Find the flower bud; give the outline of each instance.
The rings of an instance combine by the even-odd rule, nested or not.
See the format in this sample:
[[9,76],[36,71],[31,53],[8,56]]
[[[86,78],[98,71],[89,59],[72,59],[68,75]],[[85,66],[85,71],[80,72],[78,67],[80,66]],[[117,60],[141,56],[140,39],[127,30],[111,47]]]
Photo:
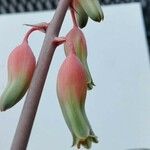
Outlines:
[[35,69],[36,63],[35,58],[30,47],[29,46],[26,40],[24,40],[22,44],[18,46],[13,50],[9,56],[7,66],[8,64],[8,82],[6,87],[0,98],[0,110],[3,111],[12,107],[13,106],[23,97],[27,90],[29,86],[30,82],[32,78],[33,73]]
[[88,19],[89,16],[92,20],[99,22],[104,19],[104,15],[99,2],[98,0],[73,0],[71,4],[71,7],[74,11],[75,16],[78,26],[81,28],[85,27],[87,23]]
[[100,21],[104,19],[104,15],[99,2],[98,0],[78,0],[80,4],[84,10],[87,14],[92,20],[100,22]]
[[76,54],[82,63],[85,68],[87,75],[87,81],[88,89],[92,89],[94,85],[95,85],[91,76],[87,62],[87,50],[86,41],[83,33],[78,27],[74,26],[72,30],[68,33],[66,37],[66,41],[64,45],[65,45],[64,47],[66,56],[68,56],[68,55],[72,49],[73,46],[74,51],[75,49]]
[[90,148],[92,142],[98,142],[96,137],[93,132],[90,126],[84,110],[86,94],[87,92],[87,86],[86,81],[87,83],[86,73],[84,68],[82,64],[75,54],[71,51],[61,66],[61,67],[58,74],[57,81],[57,93],[62,112],[66,122],[72,134],[73,138],[73,146],[76,145],[79,149],[81,144],[82,145],[86,148]]

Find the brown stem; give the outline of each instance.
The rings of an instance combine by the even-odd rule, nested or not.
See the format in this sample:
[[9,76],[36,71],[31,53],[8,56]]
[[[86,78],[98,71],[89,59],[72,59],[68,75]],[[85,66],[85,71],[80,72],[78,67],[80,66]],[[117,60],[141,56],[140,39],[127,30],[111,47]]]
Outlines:
[[60,29],[71,0],[60,0],[58,4],[58,6],[55,13],[50,25],[48,27],[44,41],[42,46],[40,55],[38,60],[38,64],[34,73],[30,86],[22,111],[20,118],[14,137],[11,147],[11,150],[26,150],[33,124],[34,120],[36,114],[40,99],[43,88],[46,78],[49,68],[56,46],[53,43],[53,39],[58,36]]

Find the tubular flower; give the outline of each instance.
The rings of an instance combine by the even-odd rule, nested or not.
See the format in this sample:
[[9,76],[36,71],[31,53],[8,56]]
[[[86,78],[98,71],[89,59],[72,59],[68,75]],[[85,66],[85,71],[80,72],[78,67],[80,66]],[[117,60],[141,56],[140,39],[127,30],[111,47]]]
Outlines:
[[66,37],[66,41],[64,45],[65,52],[66,56],[70,53],[71,48],[75,49],[76,54],[82,63],[85,68],[87,76],[87,84],[88,89],[92,89],[94,85],[95,85],[91,76],[87,62],[87,50],[86,41],[83,33],[78,27],[74,26],[72,30],[68,33]]
[[87,91],[87,87],[86,80],[87,80],[85,70],[77,56],[71,51],[61,66],[61,67],[58,74],[57,81],[57,93],[62,112],[66,122],[72,134],[73,138],[73,146],[77,144],[77,148],[80,148],[81,145],[85,147],[86,148],[90,148],[92,143],[93,142],[97,143],[98,142],[97,138],[91,128],[86,115],[84,105],[85,107],[85,100]]
[[8,64],[8,81],[7,85],[0,98],[0,110],[3,111],[12,107],[13,106],[23,97],[27,90],[29,86],[30,82],[32,78],[33,73],[35,69],[36,63],[35,58],[30,47],[29,46],[27,40],[24,40],[21,45],[17,46],[11,53],[9,56],[7,66]]
[[93,20],[99,22],[104,19],[104,15],[99,2],[98,0],[73,0],[72,3],[72,7],[75,9],[76,13],[75,12],[76,16],[76,17],[79,27],[82,28],[86,26],[88,20],[88,16]]

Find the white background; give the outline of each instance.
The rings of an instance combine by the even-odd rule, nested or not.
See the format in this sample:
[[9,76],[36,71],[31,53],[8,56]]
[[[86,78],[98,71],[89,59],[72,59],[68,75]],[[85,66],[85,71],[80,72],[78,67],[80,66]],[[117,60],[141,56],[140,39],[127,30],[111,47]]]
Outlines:
[[[96,86],[93,90],[88,92],[86,107],[87,114],[93,129],[100,141],[98,144],[93,144],[92,150],[124,150],[129,148],[142,147],[150,148],[150,71],[148,50],[145,35],[145,30],[143,24],[143,18],[140,5],[137,3],[133,4],[109,6],[102,7],[105,15],[105,20],[100,24],[90,21],[84,31],[87,40],[88,50],[88,60],[92,75],[95,82]],[[56,94],[56,79],[59,67],[65,58],[63,48],[61,45],[56,51],[51,65],[39,107],[28,146],[28,150],[39,150],[43,149],[64,150],[70,150],[76,148],[71,148],[72,138],[63,118],[61,113]],[[24,35],[28,28],[21,24],[28,23],[34,24],[45,21],[49,21],[53,16],[53,12],[45,11],[47,12],[27,13],[15,15],[0,15],[0,22],[1,25],[0,30],[0,93],[2,92],[7,82],[7,57],[14,47],[21,43]],[[22,108],[24,100],[24,97],[15,107],[5,112],[0,113],[0,150],[9,150]],[[38,58],[39,53],[44,36],[45,35],[36,31],[30,39],[30,44],[36,57]],[[64,22],[60,35],[63,36],[69,31],[72,25],[69,13]]]

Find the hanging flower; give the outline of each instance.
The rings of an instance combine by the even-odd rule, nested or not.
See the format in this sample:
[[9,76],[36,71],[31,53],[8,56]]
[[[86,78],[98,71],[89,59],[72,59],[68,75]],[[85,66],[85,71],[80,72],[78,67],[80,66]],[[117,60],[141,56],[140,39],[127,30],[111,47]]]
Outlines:
[[13,50],[9,56],[8,61],[8,81],[7,85],[0,98],[0,110],[3,111],[4,111],[10,108],[16,104],[18,102],[19,102],[26,92],[29,86],[30,82],[32,78],[33,73],[35,69],[36,63],[36,61],[31,49],[28,44],[26,37],[25,40],[23,40],[22,44],[18,46]]
[[57,93],[62,112],[66,122],[72,134],[73,138],[73,146],[77,144],[77,148],[80,148],[81,145],[85,147],[86,148],[90,148],[92,143],[93,142],[97,143],[98,142],[97,138],[91,128],[89,122],[85,113],[85,101],[87,90],[87,84],[86,72],[84,68],[79,59],[78,59],[73,51],[71,51],[61,66],[61,67],[58,74],[57,81]]
[[91,76],[87,62],[87,47],[85,38],[83,32],[77,27],[75,25],[67,35],[66,37],[66,41],[64,45],[65,52],[66,56],[69,54],[72,48],[75,50],[76,54],[82,63],[85,68],[87,76],[87,85],[88,89],[92,89],[94,85],[95,85]]

